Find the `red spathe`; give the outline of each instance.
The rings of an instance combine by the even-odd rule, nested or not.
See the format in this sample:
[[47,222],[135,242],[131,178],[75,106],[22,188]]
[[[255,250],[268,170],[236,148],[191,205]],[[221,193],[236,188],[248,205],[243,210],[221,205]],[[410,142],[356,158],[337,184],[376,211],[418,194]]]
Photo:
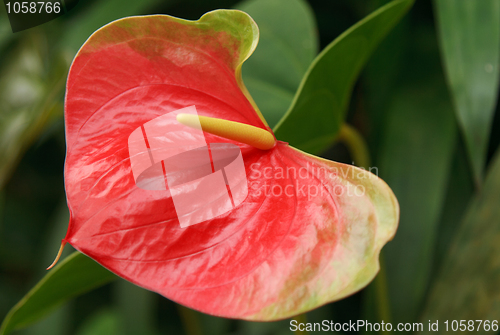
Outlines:
[[366,285],[377,273],[380,248],[395,234],[398,217],[397,201],[387,185],[377,177],[360,169],[310,156],[280,141],[272,150],[264,151],[205,133],[207,143],[229,142],[240,146],[248,185],[248,197],[235,209],[209,220],[181,229],[169,190],[145,190],[136,185],[129,155],[128,138],[133,131],[150,120],[194,104],[199,114],[248,124],[268,129],[253,106],[240,81],[240,65],[252,52],[258,37],[257,27],[250,17],[240,11],[214,11],[193,22],[162,16],[127,18],[112,23],[98,30],[85,44],[75,58],[68,77],[65,112],[67,147],[65,182],[71,218],[66,241],[121,277],[194,309],[220,316],[259,320],[270,320],[288,317],[351,294]]

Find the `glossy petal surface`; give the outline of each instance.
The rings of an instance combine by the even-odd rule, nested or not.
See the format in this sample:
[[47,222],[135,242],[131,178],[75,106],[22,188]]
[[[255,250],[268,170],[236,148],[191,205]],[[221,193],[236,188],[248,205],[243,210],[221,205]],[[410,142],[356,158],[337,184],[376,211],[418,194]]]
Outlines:
[[[146,122],[184,107],[195,105],[199,114],[245,123],[268,129],[241,81],[240,65],[251,54],[258,40],[258,30],[252,19],[243,12],[221,10],[208,13],[195,22],[164,16],[126,18],[103,27],[90,38],[78,53],[69,74],[66,101],[67,156],[65,170],[66,191],[72,217],[66,238],[72,245],[121,277],[194,309],[220,316],[258,320],[271,320],[291,316],[353,293],[368,283],[378,271],[378,255],[383,245],[394,235],[399,215],[397,201],[388,186],[376,176],[351,166],[331,162],[306,154],[280,142],[271,150],[263,151],[238,143],[242,153],[249,189],[247,198],[233,210],[209,220],[184,228],[180,226],[169,191],[150,191],[137,187],[132,173],[127,143],[130,134]],[[229,142],[222,138],[205,134],[208,143]]]

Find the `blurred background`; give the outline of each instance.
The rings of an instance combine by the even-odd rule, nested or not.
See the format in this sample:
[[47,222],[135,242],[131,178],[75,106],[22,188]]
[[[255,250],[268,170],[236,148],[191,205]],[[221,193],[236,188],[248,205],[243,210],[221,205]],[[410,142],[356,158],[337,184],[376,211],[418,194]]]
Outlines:
[[[377,49],[354,87],[347,122],[356,128],[367,141],[373,165],[396,193],[401,207],[401,224],[395,239],[383,249],[384,270],[369,287],[344,300],[326,305],[305,315],[309,322],[320,322],[325,319],[340,322],[389,319],[395,322],[417,322],[431,315],[445,315],[432,310],[434,299],[451,303],[450,293],[441,296],[435,285],[448,280],[441,275],[443,263],[452,263],[447,257],[471,201],[482,189],[481,179],[474,176],[443,69],[435,18],[436,9],[431,1],[416,1],[410,11]],[[64,86],[70,63],[79,48],[94,30],[113,20],[129,15],[164,14],[195,20],[209,10],[239,6],[234,0],[81,0],[70,12],[48,23],[12,34],[4,7],[0,5],[0,315],[1,319],[46,274],[45,269],[52,261],[66,232],[68,217],[64,191],[63,170],[65,151],[63,115]],[[104,334],[289,334],[289,320],[267,323],[258,323],[218,318],[191,311],[155,294],[139,288],[120,279],[72,300],[33,326],[14,333],[27,335]],[[352,25],[388,1],[378,0],[307,0],[316,21],[319,51]],[[485,166],[489,165],[500,142],[500,115],[494,98],[495,107],[487,149]],[[473,314],[464,306],[462,316],[471,318],[500,317],[498,299],[489,297],[477,308],[485,314]],[[321,155],[327,158],[352,163],[347,148],[338,142]],[[473,285],[465,279],[464,286],[489,284],[499,286],[498,277],[482,274]],[[498,273],[498,261],[488,258],[487,263]],[[495,232],[487,243],[500,244]],[[490,206],[497,204],[500,197],[497,192]],[[500,225],[498,216],[489,224]],[[67,246],[64,254],[69,255],[71,247]],[[489,251],[489,245],[477,242]],[[491,69],[498,72],[498,63]]]

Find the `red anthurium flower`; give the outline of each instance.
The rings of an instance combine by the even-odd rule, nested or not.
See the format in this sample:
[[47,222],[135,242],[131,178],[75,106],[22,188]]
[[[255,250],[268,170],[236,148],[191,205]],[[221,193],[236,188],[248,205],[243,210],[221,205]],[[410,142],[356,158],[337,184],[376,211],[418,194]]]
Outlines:
[[[394,235],[398,220],[398,204],[392,192],[382,180],[364,170],[312,156],[279,141],[266,150],[206,132],[203,137],[194,139],[193,128],[172,121],[171,114],[192,106],[198,115],[236,122],[236,135],[241,132],[252,141],[270,130],[244,86],[241,77],[241,65],[255,49],[258,38],[258,27],[248,15],[240,11],[218,10],[207,14],[195,22],[164,16],[131,17],[115,21],[95,32],[78,52],[68,76],[65,113],[67,148],[65,178],[67,197],[71,218],[65,241],[123,278],[189,307],[214,315],[253,320],[270,320],[288,317],[351,294],[372,280],[379,268],[378,257],[381,248]],[[170,179],[156,188],[141,179],[141,171],[149,171],[151,180],[166,174],[168,153],[154,158],[155,153],[170,140],[181,146],[199,140],[212,148],[208,175],[217,173],[215,143],[227,143],[234,154],[229,161],[241,160],[238,178],[230,173],[228,161],[224,163],[224,176],[233,204],[224,211],[198,217],[183,226],[179,216],[195,214],[188,212],[180,215],[176,210],[177,188]],[[150,163],[133,170],[134,149],[144,145],[143,153],[152,153]],[[213,196],[205,184],[196,184],[191,191],[203,186],[207,196]],[[236,180],[243,193],[237,191],[231,180]],[[168,131],[170,124],[176,131]]]

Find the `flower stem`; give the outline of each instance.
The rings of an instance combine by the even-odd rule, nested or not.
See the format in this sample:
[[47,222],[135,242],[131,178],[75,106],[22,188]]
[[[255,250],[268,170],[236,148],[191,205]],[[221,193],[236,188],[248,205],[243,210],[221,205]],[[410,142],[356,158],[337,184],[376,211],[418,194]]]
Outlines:
[[[371,161],[368,147],[364,139],[358,131],[348,124],[344,123],[342,126],[337,139],[346,145],[356,166],[362,167],[366,169],[370,168]],[[385,322],[391,322],[391,316],[390,305],[385,263],[382,252],[380,255],[380,269],[378,274],[373,281],[374,298],[374,307],[376,311],[376,317]]]
[[378,312],[379,317],[386,323],[392,321],[390,309],[390,304],[388,294],[389,294],[388,290],[387,281],[386,271],[384,259],[382,254],[380,254],[380,270],[377,276],[374,281],[375,290],[376,294],[376,305]]
[[182,322],[186,335],[201,335],[203,334],[201,325],[199,321],[199,318],[196,311],[190,309],[179,304],[177,304],[177,309],[181,317]]
[[[299,324],[301,323],[303,324],[307,323],[307,317],[305,313],[301,314],[300,314],[294,317],[293,320],[296,320],[298,325]],[[297,329],[294,333],[299,334],[307,334],[309,333],[305,330],[300,331],[300,330]]]
[[341,127],[337,140],[343,142],[347,147],[349,151],[354,162],[354,165],[368,169],[370,165],[370,157],[367,145],[364,139],[361,135],[355,128],[345,123]]

